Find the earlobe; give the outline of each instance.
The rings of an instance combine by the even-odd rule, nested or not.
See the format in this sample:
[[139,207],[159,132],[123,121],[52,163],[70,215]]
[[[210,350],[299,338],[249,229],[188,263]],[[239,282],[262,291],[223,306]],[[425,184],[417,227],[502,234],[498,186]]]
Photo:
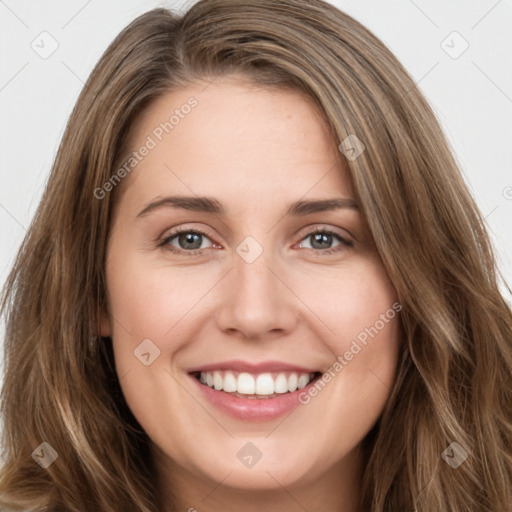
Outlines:
[[99,326],[96,330],[99,336],[104,337],[111,337],[112,333],[110,318],[106,312],[102,312],[100,316]]

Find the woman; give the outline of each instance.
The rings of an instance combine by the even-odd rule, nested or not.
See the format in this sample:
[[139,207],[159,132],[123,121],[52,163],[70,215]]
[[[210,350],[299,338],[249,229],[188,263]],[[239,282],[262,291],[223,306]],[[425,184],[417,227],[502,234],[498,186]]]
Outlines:
[[375,36],[347,15],[321,1],[202,0],[181,17],[159,8],[140,16],[116,38],[93,71],[70,118],[44,196],[5,288],[3,307],[7,322],[3,397],[4,463],[0,483],[2,506],[9,510],[124,511],[225,510],[410,511],[506,511],[512,508],[512,394],[512,315],[498,288],[494,258],[480,213],[468,192],[433,113],[402,66]]

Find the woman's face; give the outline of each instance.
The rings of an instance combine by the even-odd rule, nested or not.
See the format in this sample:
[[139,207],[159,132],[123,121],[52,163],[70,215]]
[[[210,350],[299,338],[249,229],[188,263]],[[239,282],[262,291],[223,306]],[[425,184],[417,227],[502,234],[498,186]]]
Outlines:
[[[357,448],[380,415],[394,381],[399,342],[397,296],[372,243],[337,154],[338,149],[318,113],[297,93],[283,90],[272,92],[234,80],[218,79],[205,88],[205,83],[165,95],[150,107],[136,125],[129,144],[138,161],[127,175],[113,221],[106,266],[110,317],[102,323],[102,334],[112,336],[118,376],[128,405],[149,436],[162,463],[181,478],[207,483],[246,489],[304,489],[329,476],[356,475],[360,462]],[[339,201],[337,207],[321,201]]]

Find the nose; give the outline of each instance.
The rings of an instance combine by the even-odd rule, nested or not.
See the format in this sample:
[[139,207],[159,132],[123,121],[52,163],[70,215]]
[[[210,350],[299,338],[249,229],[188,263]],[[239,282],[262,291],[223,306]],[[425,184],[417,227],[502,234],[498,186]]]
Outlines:
[[222,283],[221,296],[221,301],[215,315],[217,325],[224,333],[235,334],[254,340],[267,338],[270,336],[283,335],[294,330],[298,318],[297,299],[290,289],[283,269],[271,256],[271,250],[265,250],[256,260],[249,263],[237,254],[234,254],[233,267]]

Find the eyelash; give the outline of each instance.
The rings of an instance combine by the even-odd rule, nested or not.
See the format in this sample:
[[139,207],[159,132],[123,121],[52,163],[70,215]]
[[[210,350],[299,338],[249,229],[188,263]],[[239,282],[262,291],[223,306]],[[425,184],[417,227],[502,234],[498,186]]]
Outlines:
[[[207,234],[199,230],[187,228],[182,228],[174,231],[159,241],[158,246],[177,254],[181,254],[185,253],[189,256],[201,255],[205,249],[185,250],[181,249],[177,249],[169,244],[169,242],[181,234],[186,233],[191,233],[209,238],[210,238]],[[317,228],[305,234],[301,239],[301,241],[316,234],[325,234],[333,236],[341,242],[338,246],[328,249],[313,249],[305,248],[317,254],[331,254],[344,249],[353,247],[353,243],[340,235],[339,233],[327,228]]]

